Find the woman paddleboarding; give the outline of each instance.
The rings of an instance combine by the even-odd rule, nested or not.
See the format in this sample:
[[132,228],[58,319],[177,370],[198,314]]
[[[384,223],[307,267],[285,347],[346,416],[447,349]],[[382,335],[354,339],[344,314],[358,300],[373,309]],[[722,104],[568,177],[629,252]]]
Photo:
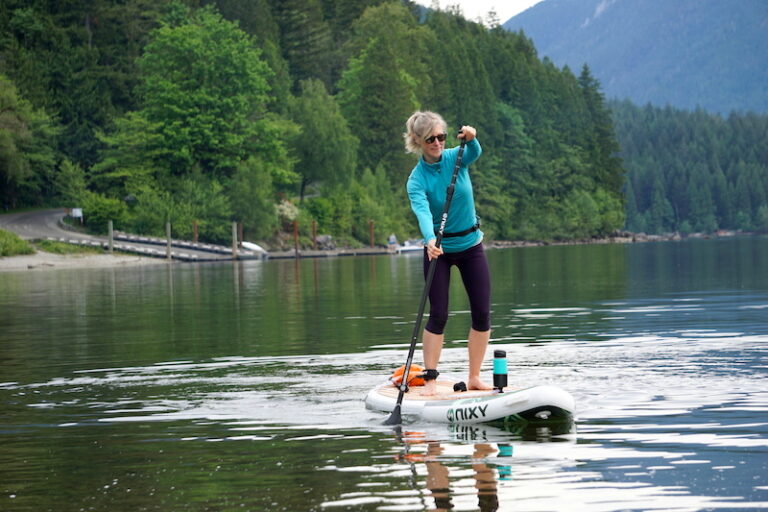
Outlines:
[[[436,393],[437,370],[444,341],[444,331],[448,318],[448,306],[450,274],[452,266],[458,267],[470,303],[471,323],[468,338],[469,372],[466,384],[469,390],[489,390],[493,388],[479,377],[490,336],[490,296],[491,290],[489,268],[482,243],[483,237],[476,214],[472,185],[468,168],[483,153],[473,126],[463,126],[459,134],[462,146],[445,150],[447,123],[438,113],[422,111],[413,114],[406,122],[405,143],[406,151],[420,156],[408,179],[407,190],[411,205],[424,239],[424,270],[426,278],[432,260],[437,260],[428,294],[430,304],[429,317],[422,335],[423,357],[426,370],[424,394]],[[450,211],[445,211],[447,191],[458,158],[458,168]],[[438,230],[444,220],[442,236],[438,238]]]

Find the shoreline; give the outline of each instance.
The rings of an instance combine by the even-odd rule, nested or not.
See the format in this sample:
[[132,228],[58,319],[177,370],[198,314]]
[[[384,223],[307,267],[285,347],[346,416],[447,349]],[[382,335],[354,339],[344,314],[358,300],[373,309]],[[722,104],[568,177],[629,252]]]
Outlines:
[[[105,268],[168,264],[168,260],[132,254],[56,254],[38,250],[35,254],[0,257],[0,272],[45,271],[63,269]],[[487,249],[498,249],[563,245],[618,244],[628,244],[654,242],[679,241],[689,239],[725,238],[742,235],[752,235],[752,233],[720,232],[707,235],[698,234],[683,236],[677,233],[662,235],[651,235],[620,232],[613,236],[583,240],[553,241],[491,241],[485,244]],[[292,250],[270,252],[270,259],[308,258],[324,257],[391,254],[385,248],[365,248],[354,250],[300,250],[298,254]]]
[[47,271],[65,269],[103,268],[108,268],[164,264],[169,264],[166,260],[135,255],[115,254],[56,254],[38,250],[35,254],[0,257],[0,272]]

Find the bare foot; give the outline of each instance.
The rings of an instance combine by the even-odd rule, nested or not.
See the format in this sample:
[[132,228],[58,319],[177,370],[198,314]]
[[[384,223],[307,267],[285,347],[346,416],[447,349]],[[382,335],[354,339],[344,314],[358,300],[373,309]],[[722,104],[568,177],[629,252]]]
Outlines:
[[492,390],[493,388],[492,386],[484,382],[478,377],[470,377],[467,382],[467,388],[470,390]]
[[422,390],[422,395],[427,396],[433,396],[437,394],[437,391],[436,380],[425,381],[423,392]]

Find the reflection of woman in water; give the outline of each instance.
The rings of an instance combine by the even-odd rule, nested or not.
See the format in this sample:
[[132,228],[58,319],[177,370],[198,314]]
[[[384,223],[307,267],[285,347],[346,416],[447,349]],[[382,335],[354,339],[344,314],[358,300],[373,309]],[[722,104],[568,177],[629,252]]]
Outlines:
[[[479,511],[488,512],[498,510],[497,482],[494,470],[481,460],[495,454],[497,450],[488,444],[475,444],[474,448],[472,468],[474,472],[475,486],[477,490]],[[426,485],[432,494],[435,504],[435,511],[452,510],[454,506],[451,499],[450,480],[449,470],[439,459],[443,452],[442,446],[437,442],[429,442],[425,462],[427,473]]]
[[[446,511],[455,509],[452,498],[450,470],[441,460],[445,449],[439,442],[426,440],[421,433],[406,433],[403,440],[407,451],[402,456],[412,464],[423,461],[427,470],[426,485],[434,500],[434,508],[428,510]],[[498,510],[497,480],[495,469],[484,462],[485,459],[500,452],[493,445],[486,443],[476,443],[474,447],[471,466],[473,470],[478,499],[478,507],[481,512],[490,512]],[[426,444],[426,454],[408,453],[408,444]]]

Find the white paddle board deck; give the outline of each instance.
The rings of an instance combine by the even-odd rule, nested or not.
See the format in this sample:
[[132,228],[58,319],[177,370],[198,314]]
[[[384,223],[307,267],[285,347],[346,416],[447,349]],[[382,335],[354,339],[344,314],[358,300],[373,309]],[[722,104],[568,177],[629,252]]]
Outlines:
[[[555,386],[547,385],[519,389],[504,388],[503,392],[494,391],[473,391],[457,392],[452,389],[456,381],[440,377],[437,382],[437,394],[428,396],[424,395],[424,386],[412,386],[404,395],[401,407],[401,414],[437,423],[473,424],[486,423],[504,425],[519,423],[544,423],[573,421],[574,401],[569,393]],[[391,413],[396,406],[399,390],[389,380],[371,389],[365,399],[366,408]]]

